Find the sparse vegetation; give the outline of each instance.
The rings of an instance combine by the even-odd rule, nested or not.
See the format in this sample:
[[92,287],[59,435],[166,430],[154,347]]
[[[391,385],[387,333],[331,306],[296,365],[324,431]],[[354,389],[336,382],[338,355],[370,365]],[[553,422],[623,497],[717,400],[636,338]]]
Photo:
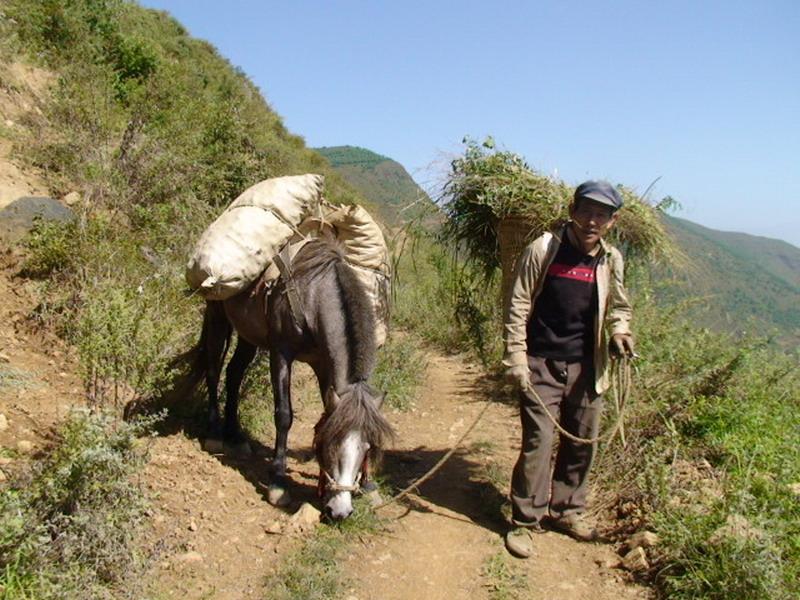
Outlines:
[[413,338],[394,335],[389,337],[385,346],[379,350],[378,364],[372,381],[375,388],[386,393],[386,402],[388,406],[398,410],[404,411],[410,408],[424,376],[424,372],[427,365],[424,355],[418,348]]
[[487,559],[483,569],[483,575],[489,598],[493,600],[518,600],[529,597],[531,591],[526,576],[522,571],[519,564],[514,564],[505,549],[501,549]]
[[18,480],[0,490],[0,583],[5,599],[96,598],[137,598],[136,578],[146,559],[135,548],[136,535],[146,507],[146,500],[135,475],[146,459],[147,445],[139,439],[154,424],[156,417],[125,424],[110,415],[80,411],[73,413],[62,427],[56,444]]
[[346,576],[342,569],[344,555],[349,545],[361,535],[379,533],[385,529],[385,525],[374,512],[369,509],[367,498],[360,498],[356,500],[355,511],[351,517],[341,523],[318,526],[313,535],[305,540],[282,561],[275,572],[268,577],[265,588],[267,600],[331,600],[341,597],[348,584]]

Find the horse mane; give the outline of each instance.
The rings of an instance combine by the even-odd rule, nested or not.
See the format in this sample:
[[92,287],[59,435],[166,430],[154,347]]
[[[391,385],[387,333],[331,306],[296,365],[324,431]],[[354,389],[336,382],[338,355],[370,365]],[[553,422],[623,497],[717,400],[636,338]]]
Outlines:
[[347,390],[340,396],[340,400],[329,414],[324,415],[315,428],[315,438],[314,445],[318,452],[322,448],[335,448],[341,443],[350,431],[360,431],[372,448],[377,450],[385,446],[386,442],[394,439],[395,434],[391,426],[381,412],[375,391],[365,381],[360,381],[348,386]]
[[[299,279],[303,278],[312,281],[334,268],[336,278],[342,297],[347,333],[346,337],[349,353],[348,373],[350,382],[366,381],[374,369],[376,362],[375,320],[374,311],[365,289],[352,268],[346,261],[341,246],[336,241],[321,238],[308,241],[296,256],[293,262],[294,276]],[[329,306],[324,303],[322,311]]]

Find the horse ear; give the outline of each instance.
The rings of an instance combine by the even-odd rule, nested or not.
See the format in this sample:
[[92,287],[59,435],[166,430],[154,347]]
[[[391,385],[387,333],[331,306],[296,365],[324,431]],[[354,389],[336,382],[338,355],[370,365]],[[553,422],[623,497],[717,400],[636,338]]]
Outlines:
[[332,385],[328,389],[325,395],[324,402],[326,412],[330,412],[334,410],[339,404],[341,400],[340,396],[336,392]]

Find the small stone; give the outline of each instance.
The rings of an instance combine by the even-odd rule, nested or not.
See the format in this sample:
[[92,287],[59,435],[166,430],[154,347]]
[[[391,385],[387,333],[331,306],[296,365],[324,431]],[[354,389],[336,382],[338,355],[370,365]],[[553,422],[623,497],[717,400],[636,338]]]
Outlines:
[[622,564],[624,567],[630,571],[639,572],[649,570],[649,564],[647,560],[646,554],[643,548],[637,547],[630,551],[623,557]]
[[195,521],[193,520],[191,520],[189,524],[188,529],[193,532],[196,532],[198,529],[198,527]]
[[72,206],[78,203],[81,199],[81,195],[77,192],[73,191],[65,195],[61,200],[68,206]]
[[5,431],[8,427],[8,422],[7,418],[4,414],[0,413],[0,431]]
[[292,524],[302,528],[315,525],[320,522],[320,511],[315,508],[311,504],[306,502],[301,505],[297,512],[292,515],[291,520]]
[[196,551],[190,551],[176,556],[176,561],[186,563],[198,563],[203,561],[204,559],[203,555]]
[[278,534],[282,533],[282,529],[281,524],[277,521],[272,521],[264,526],[264,532],[271,534]]
[[383,503],[383,499],[378,490],[374,490],[366,494],[366,496],[370,503],[370,506],[374,508],[382,504]]
[[634,534],[628,539],[626,544],[628,549],[633,549],[639,547],[646,548],[656,546],[659,542],[659,538],[657,534],[649,531],[641,531]]
[[28,453],[32,451],[34,447],[33,443],[29,441],[25,440],[19,440],[16,445],[18,450],[23,453]]

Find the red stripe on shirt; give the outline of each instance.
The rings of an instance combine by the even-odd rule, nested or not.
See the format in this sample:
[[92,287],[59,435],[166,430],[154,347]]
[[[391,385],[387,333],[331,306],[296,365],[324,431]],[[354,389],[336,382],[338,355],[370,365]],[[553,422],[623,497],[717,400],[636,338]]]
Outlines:
[[593,283],[595,279],[595,274],[594,269],[590,267],[552,263],[547,271],[549,276],[565,278],[582,281],[589,283]]

